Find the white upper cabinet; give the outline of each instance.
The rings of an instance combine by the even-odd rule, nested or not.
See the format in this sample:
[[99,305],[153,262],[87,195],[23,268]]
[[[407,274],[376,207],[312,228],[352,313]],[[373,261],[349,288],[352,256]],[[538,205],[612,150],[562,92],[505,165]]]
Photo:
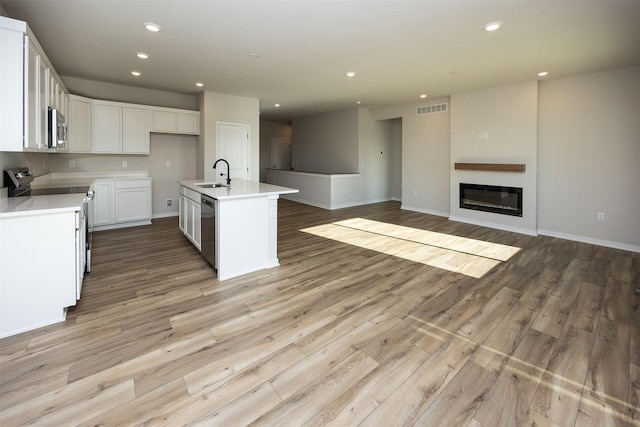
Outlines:
[[199,135],[199,126],[200,112],[196,111],[164,108],[153,108],[153,115],[152,132],[165,133],[187,134],[192,135]]
[[178,112],[176,115],[176,119],[177,133],[182,134],[188,134],[199,135],[199,126],[200,114],[199,112],[189,113],[182,113]]
[[24,140],[23,124],[25,119],[24,115],[25,111],[24,68],[25,59],[24,54],[24,34],[26,30],[26,23],[3,17],[0,17],[0,46],[2,46],[2,57],[0,63],[0,151],[21,151],[25,145]]
[[137,108],[123,108],[123,152],[133,154],[149,154],[150,150],[149,146],[150,136],[148,120],[149,112],[147,109]]
[[69,128],[68,139],[68,144],[69,152],[74,153],[87,153],[93,151],[93,102],[91,99],[73,95],[71,94],[69,104],[69,113],[67,119]]
[[47,57],[25,22],[0,16],[0,44],[2,48],[2,57],[0,61],[0,151],[21,151],[48,150],[47,109],[50,105],[66,115],[67,90],[51,66]]
[[108,105],[94,104],[94,152],[101,153],[122,153],[122,107]]
[[132,108],[127,104],[123,104],[104,101],[94,101],[94,153],[128,154],[149,154],[149,140],[150,136],[148,120],[149,110],[145,108]]

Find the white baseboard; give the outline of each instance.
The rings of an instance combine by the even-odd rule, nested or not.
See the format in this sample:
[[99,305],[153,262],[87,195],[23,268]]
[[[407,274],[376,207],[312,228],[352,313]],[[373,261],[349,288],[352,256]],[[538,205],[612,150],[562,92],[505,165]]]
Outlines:
[[610,241],[583,236],[575,235],[553,231],[552,230],[538,229],[538,233],[542,235],[564,239],[584,243],[607,247],[611,248],[640,253],[640,246]]
[[152,219],[162,218],[178,216],[180,212],[176,211],[175,212],[159,213],[153,214]]
[[407,210],[422,213],[432,215],[444,217],[449,217],[449,213],[445,212],[430,210],[402,204],[400,209]]

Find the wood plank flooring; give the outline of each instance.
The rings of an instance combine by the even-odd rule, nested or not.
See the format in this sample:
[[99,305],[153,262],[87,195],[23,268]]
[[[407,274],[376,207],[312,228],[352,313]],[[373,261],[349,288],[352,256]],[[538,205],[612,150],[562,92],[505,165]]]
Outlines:
[[640,281],[640,254],[541,236],[533,237],[449,221],[444,218],[400,210],[399,202],[389,202],[331,211],[279,200],[279,267],[222,282],[177,228],[177,218],[158,219],[150,226],[94,233],[93,270],[85,279],[82,297],[65,322],[0,340],[0,425],[89,426],[547,426],[640,426],[640,296],[633,294]]

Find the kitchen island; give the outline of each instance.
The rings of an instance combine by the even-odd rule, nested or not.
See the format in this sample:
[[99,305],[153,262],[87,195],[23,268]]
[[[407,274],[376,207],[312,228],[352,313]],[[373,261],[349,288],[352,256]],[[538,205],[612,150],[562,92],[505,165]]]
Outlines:
[[[202,180],[188,180],[180,181],[180,228],[200,251],[200,241],[213,237],[215,242],[215,261],[214,266],[217,270],[218,280],[225,280],[263,269],[279,266],[277,254],[277,201],[280,195],[298,193],[297,189],[237,179],[233,179],[231,185],[214,188],[206,188]],[[215,225],[214,236],[201,235],[200,224],[200,196],[206,196],[215,200]]]

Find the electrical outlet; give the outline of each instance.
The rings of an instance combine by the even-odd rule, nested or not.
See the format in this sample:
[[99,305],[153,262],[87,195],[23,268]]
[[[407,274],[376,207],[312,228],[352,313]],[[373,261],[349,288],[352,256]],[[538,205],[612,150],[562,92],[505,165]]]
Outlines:
[[600,221],[605,221],[605,213],[601,212],[598,212],[597,215],[597,220]]
[[173,206],[173,200],[171,199],[166,199],[166,206],[169,207]]
[[128,164],[126,160],[123,160],[122,163],[122,167],[125,168],[129,165]]
[[69,168],[75,168],[75,162],[74,160],[70,160],[69,163]]
[[170,160],[166,160],[165,165],[167,167],[171,167],[171,162]]

